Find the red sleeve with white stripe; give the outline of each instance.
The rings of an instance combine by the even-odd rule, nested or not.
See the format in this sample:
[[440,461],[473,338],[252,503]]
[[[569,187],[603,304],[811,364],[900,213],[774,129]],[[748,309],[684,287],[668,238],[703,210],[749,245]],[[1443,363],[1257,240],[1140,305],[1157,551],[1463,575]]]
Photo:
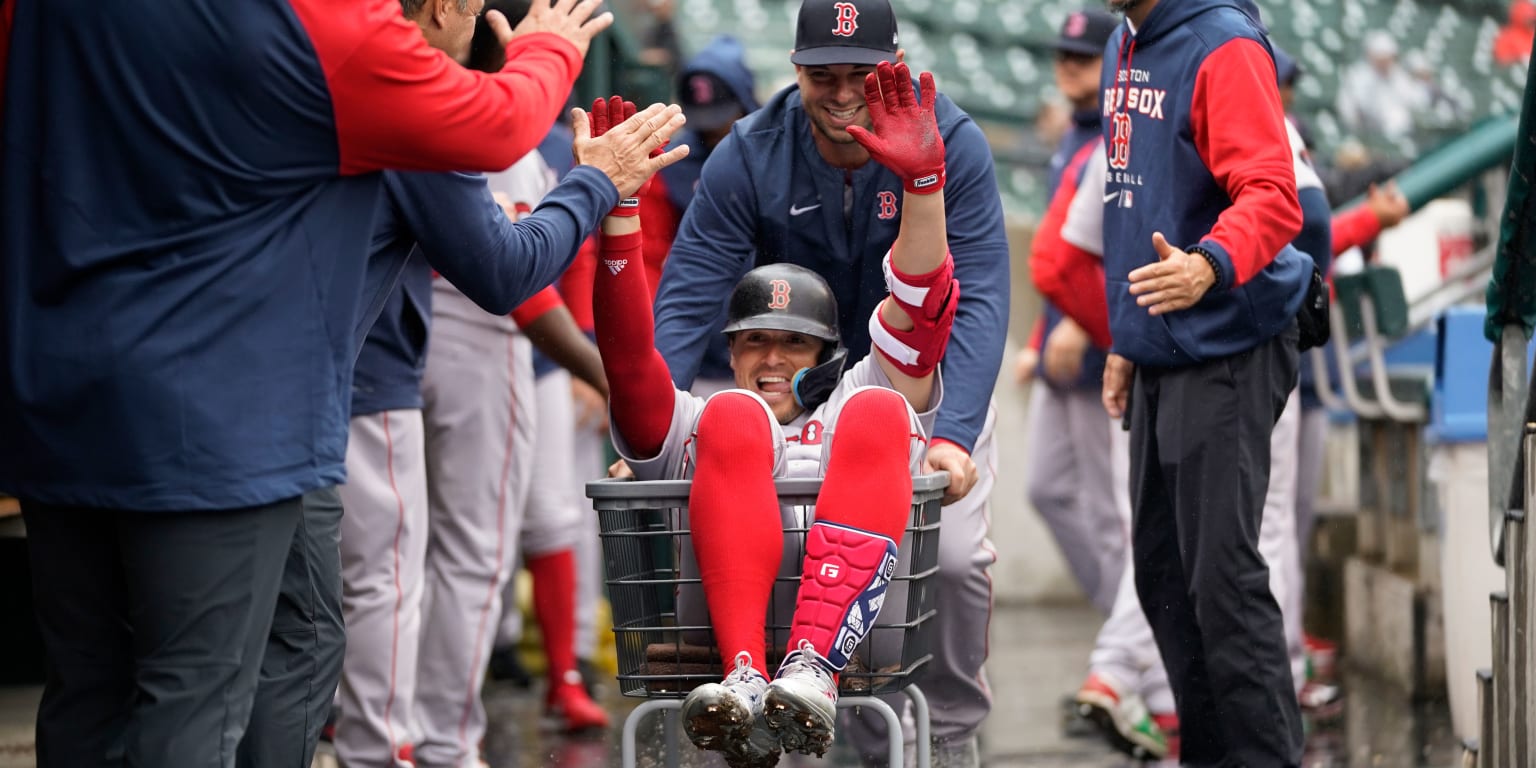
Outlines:
[[643,262],[642,232],[601,236],[600,256],[593,287],[593,304],[595,311],[596,338],[610,390],[610,413],[614,425],[637,459],[653,458],[660,453],[671,425],[676,392],[667,364],[655,347],[650,293]]
[[1256,41],[1240,37],[1221,45],[1204,59],[1197,74],[1190,119],[1196,148],[1214,178],[1226,191],[1233,204],[1221,213],[1208,237],[1226,250],[1233,267],[1231,286],[1243,284],[1265,268],[1302,229],[1302,213],[1297,197],[1292,153],[1279,97],[1274,66],[1269,53]]
[[337,134],[341,174],[358,174],[382,169],[492,171],[506,169],[539,143],[562,107],[583,63],[574,45],[553,33],[519,35],[507,47],[507,66],[495,76],[468,70],[427,44],[419,29],[403,17],[398,0],[369,0],[340,4],[326,0],[288,0],[313,44],[329,88]]

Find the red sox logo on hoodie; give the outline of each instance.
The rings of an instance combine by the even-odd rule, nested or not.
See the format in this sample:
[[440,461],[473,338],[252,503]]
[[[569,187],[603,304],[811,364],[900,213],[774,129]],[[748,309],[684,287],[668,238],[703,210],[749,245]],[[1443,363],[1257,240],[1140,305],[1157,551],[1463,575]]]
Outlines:
[[1165,89],[1142,86],[1130,86],[1129,83],[1147,83],[1151,78],[1146,70],[1130,69],[1117,72],[1115,87],[1105,90],[1103,113],[1111,119],[1111,134],[1108,150],[1108,164],[1112,169],[1123,170],[1128,167],[1133,123],[1131,113],[1138,113],[1151,119],[1164,120],[1164,104],[1167,94]]

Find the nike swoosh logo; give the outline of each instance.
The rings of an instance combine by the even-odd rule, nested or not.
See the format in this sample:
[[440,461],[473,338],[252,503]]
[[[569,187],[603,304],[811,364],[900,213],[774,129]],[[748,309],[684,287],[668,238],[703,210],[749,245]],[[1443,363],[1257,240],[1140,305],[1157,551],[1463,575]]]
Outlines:
[[1121,193],[1120,191],[1116,191],[1116,192],[1108,194],[1103,197],[1103,202],[1108,203],[1114,201]]
[[789,216],[797,216],[821,207],[820,202],[818,204],[802,207],[792,205],[789,211]]

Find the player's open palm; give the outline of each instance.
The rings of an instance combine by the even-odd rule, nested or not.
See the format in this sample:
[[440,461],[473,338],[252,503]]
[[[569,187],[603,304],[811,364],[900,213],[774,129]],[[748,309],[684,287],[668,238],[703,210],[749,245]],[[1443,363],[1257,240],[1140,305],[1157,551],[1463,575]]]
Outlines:
[[683,145],[664,152],[659,151],[685,122],[679,106],[656,104],[638,112],[634,104],[615,97],[594,100],[591,115],[579,109],[573,110],[574,152],[578,164],[595,167],[609,177],[624,199],[633,196],[654,173],[686,156],[689,148]]
[[857,125],[849,128],[849,134],[870,153],[871,157],[903,179],[909,192],[921,192],[942,188],[945,158],[944,144],[936,123],[934,112],[935,88],[932,74],[924,71],[920,76],[921,94],[915,93],[909,68],[905,63],[882,62],[865,79],[866,102],[871,118],[872,129],[867,131]]

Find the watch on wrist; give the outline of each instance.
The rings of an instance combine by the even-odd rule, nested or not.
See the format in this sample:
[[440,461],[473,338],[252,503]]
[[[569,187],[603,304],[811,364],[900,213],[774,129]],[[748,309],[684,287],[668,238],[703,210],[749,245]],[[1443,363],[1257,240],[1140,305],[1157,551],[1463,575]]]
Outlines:
[[1213,253],[1202,245],[1196,244],[1185,249],[1186,253],[1199,254],[1211,268],[1214,280],[1212,287],[1214,288],[1223,284],[1223,270],[1219,261]]

